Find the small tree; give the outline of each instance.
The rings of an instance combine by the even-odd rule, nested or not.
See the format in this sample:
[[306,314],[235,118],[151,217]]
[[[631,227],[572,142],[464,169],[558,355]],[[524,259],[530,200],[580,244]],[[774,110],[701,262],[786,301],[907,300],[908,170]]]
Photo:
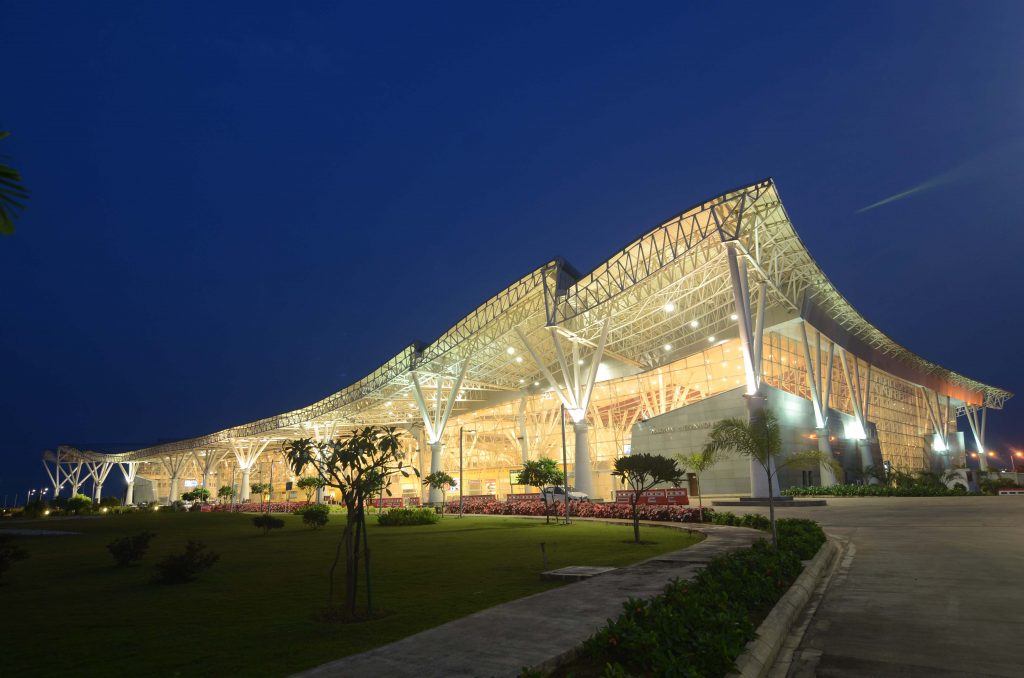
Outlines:
[[772,481],[779,469],[788,466],[814,465],[824,464],[829,465],[835,469],[837,465],[834,459],[816,450],[811,450],[796,452],[790,455],[784,460],[779,459],[782,447],[781,434],[777,418],[771,410],[765,409],[753,416],[749,422],[740,418],[730,418],[719,421],[712,430],[704,451],[711,454],[732,451],[750,457],[762,467],[767,477],[769,490],[769,510],[773,544],[778,547],[778,542]]
[[153,532],[144,531],[132,536],[127,536],[110,542],[106,547],[120,567],[126,567],[140,560],[144,556],[150,541],[156,536]]
[[311,503],[313,496],[318,489],[324,486],[323,482],[320,478],[313,476],[309,476],[298,479],[297,483],[297,487],[305,492],[307,503]]
[[284,520],[273,516],[269,513],[263,513],[257,516],[253,517],[252,521],[255,527],[259,528],[264,530],[264,535],[267,535],[273,529],[279,529],[285,526]]
[[192,490],[182,495],[182,498],[189,501],[199,501],[204,503],[210,498],[210,491],[203,487],[197,487]]
[[[550,485],[564,485],[564,473],[558,468],[556,460],[543,457],[539,459],[525,462],[519,474],[519,480],[520,484],[540,489],[545,506],[546,523],[550,523],[550,515],[547,493],[543,492],[543,488]],[[565,496],[568,497],[568,488],[565,488]]]
[[719,454],[715,452],[705,451],[684,455],[676,455],[677,460],[684,471],[689,471],[693,472],[697,479],[699,507],[700,511],[700,520],[703,521],[703,506],[702,502],[703,494],[703,488],[701,482],[701,474],[711,469],[719,460]]
[[270,491],[271,487],[269,483],[253,483],[250,487],[252,494],[258,495],[260,499],[261,511],[266,496]]
[[[0,163],[0,234],[7,235],[14,233],[14,220],[24,208],[29,195],[22,181],[21,175],[18,171],[4,163]],[[0,140],[8,137],[10,133],[6,131],[0,131]]]
[[454,483],[454,478],[444,471],[436,471],[422,478],[422,484],[432,489],[440,490],[442,494],[442,518],[446,505],[446,492],[448,487]]
[[356,618],[360,553],[360,546],[365,567],[368,615],[372,616],[373,609],[370,558],[364,509],[367,501],[382,491],[390,496],[391,492],[387,485],[387,478],[394,473],[420,476],[415,468],[406,466],[399,436],[394,428],[371,427],[351,431],[350,437],[315,444],[308,438],[285,442],[284,450],[292,469],[297,473],[308,465],[315,469],[318,476],[325,479],[325,485],[337,489],[347,509],[345,527],[328,575],[328,614],[334,614],[334,591],[335,571],[343,550],[345,554],[345,597],[344,616],[350,619]]
[[220,487],[217,492],[217,497],[221,499],[226,501],[231,499],[235,495],[234,489],[230,486],[226,485]]
[[330,510],[328,506],[321,504],[311,504],[298,510],[302,517],[303,523],[315,529],[325,526],[329,521],[329,516]]
[[28,558],[28,552],[17,544],[13,543],[12,539],[7,535],[0,534],[0,576],[9,569],[14,562]]
[[634,532],[635,543],[640,543],[639,520],[637,507],[641,494],[660,484],[670,483],[677,488],[685,478],[684,472],[679,469],[675,460],[658,455],[640,453],[616,459],[612,475],[620,477],[622,484],[626,485],[632,493],[630,500]]
[[90,513],[93,508],[93,500],[88,496],[81,494],[76,494],[67,501],[67,512],[75,514],[83,514]]
[[189,539],[184,552],[177,554],[171,554],[157,564],[158,573],[153,579],[154,583],[173,584],[185,583],[194,580],[197,574],[209,568],[219,560],[219,554],[207,551],[204,543]]

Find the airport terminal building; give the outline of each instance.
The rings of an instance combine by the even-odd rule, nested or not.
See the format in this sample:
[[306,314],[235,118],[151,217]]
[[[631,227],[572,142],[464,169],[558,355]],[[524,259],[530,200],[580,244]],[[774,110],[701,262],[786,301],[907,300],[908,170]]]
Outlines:
[[[794,230],[772,180],[766,180],[702,202],[650,230],[585,276],[561,259],[553,260],[494,295],[429,345],[411,345],[364,378],[308,406],[193,438],[115,454],[62,446],[42,457],[55,492],[91,490],[97,496],[115,466],[128,483],[127,501],[176,499],[187,487],[232,485],[244,499],[252,482],[273,480],[273,498],[300,498],[286,487],[294,478],[283,459],[282,444],[296,438],[328,439],[365,425],[396,426],[402,431],[407,460],[424,474],[441,469],[458,478],[461,447],[464,494],[505,496],[529,490],[512,484],[515,472],[527,458],[563,458],[563,429],[570,485],[596,499],[611,499],[618,480],[610,475],[615,458],[637,451],[672,455],[699,451],[715,422],[767,406],[779,417],[786,451],[816,448],[837,458],[845,477],[834,479],[828,468],[786,469],[779,473],[780,486],[823,484],[855,478],[865,466],[887,464],[909,470],[925,470],[963,463],[966,434],[983,451],[987,410],[1001,409],[1011,394],[930,362],[893,341],[859,314],[825,276]],[[753,473],[749,459],[725,459],[702,479],[704,494],[765,496],[768,489],[761,473]],[[390,487],[395,496],[427,499],[417,479],[394,478]]]

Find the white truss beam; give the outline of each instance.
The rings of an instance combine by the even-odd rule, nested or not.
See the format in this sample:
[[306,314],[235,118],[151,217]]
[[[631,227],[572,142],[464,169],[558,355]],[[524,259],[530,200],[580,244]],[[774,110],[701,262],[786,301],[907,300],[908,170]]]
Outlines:
[[[454,379],[441,374],[432,375],[434,384],[433,407],[428,407],[419,375],[415,371],[411,373],[414,397],[423,422],[428,444],[431,450],[431,465],[428,474],[442,470],[443,435],[462,386],[471,358],[467,357],[460,366],[457,375]],[[428,497],[431,503],[439,503],[444,499],[440,489],[430,488]],[[444,392],[446,382],[449,384],[446,396]]]
[[965,413],[978,450],[979,468],[983,471],[988,471],[987,454],[987,449],[985,445],[985,434],[987,414],[987,408],[983,407],[965,407]]
[[134,505],[134,486],[140,462],[129,461],[119,463],[118,465],[125,479],[127,487],[126,492],[125,505]]
[[113,466],[113,462],[86,462],[87,474],[93,481],[93,497],[94,501],[99,502],[102,497],[102,491],[103,485]]
[[[806,324],[802,319],[800,323],[801,336],[803,344],[805,368],[817,425],[817,439],[819,452],[832,458],[832,451],[830,439],[830,431],[828,423],[830,408],[827,394],[823,396],[821,377],[821,333],[817,331],[815,355],[811,353],[810,345],[808,340]],[[830,465],[822,463],[818,466],[822,486],[830,486],[836,484],[836,477]],[[830,343],[829,356],[829,367],[831,367],[834,344]]]

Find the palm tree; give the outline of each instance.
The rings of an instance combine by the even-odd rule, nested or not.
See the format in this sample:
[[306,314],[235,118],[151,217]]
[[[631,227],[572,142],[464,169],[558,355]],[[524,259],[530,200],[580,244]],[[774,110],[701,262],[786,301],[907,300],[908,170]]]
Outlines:
[[[9,235],[14,233],[14,219],[24,208],[29,195],[27,190],[24,186],[19,172],[6,164],[0,162],[0,234]],[[0,140],[9,136],[9,132],[0,131]]]
[[769,494],[769,511],[773,545],[778,545],[774,500],[771,490],[772,480],[781,467],[827,464],[836,467],[836,462],[831,457],[816,450],[799,451],[789,454],[784,461],[778,459],[782,446],[780,429],[777,419],[771,410],[766,409],[754,415],[749,422],[740,418],[724,419],[716,424],[704,449],[704,454],[716,454],[728,451],[732,451],[752,458],[763,468],[768,480]]
[[703,451],[686,455],[680,454],[675,456],[681,467],[685,470],[693,472],[697,479],[698,495],[701,522],[704,518],[702,501],[703,495],[703,490],[701,482],[701,474],[710,469],[719,461],[719,453],[705,449]]

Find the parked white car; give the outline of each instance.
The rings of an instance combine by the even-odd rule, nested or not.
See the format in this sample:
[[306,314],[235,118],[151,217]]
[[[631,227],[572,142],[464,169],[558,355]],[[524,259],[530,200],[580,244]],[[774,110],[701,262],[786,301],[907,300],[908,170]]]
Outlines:
[[[542,489],[543,499],[549,503],[558,502],[565,503],[565,489],[560,486],[550,486]],[[569,489],[569,496],[570,500],[579,501],[589,501],[589,495]]]

